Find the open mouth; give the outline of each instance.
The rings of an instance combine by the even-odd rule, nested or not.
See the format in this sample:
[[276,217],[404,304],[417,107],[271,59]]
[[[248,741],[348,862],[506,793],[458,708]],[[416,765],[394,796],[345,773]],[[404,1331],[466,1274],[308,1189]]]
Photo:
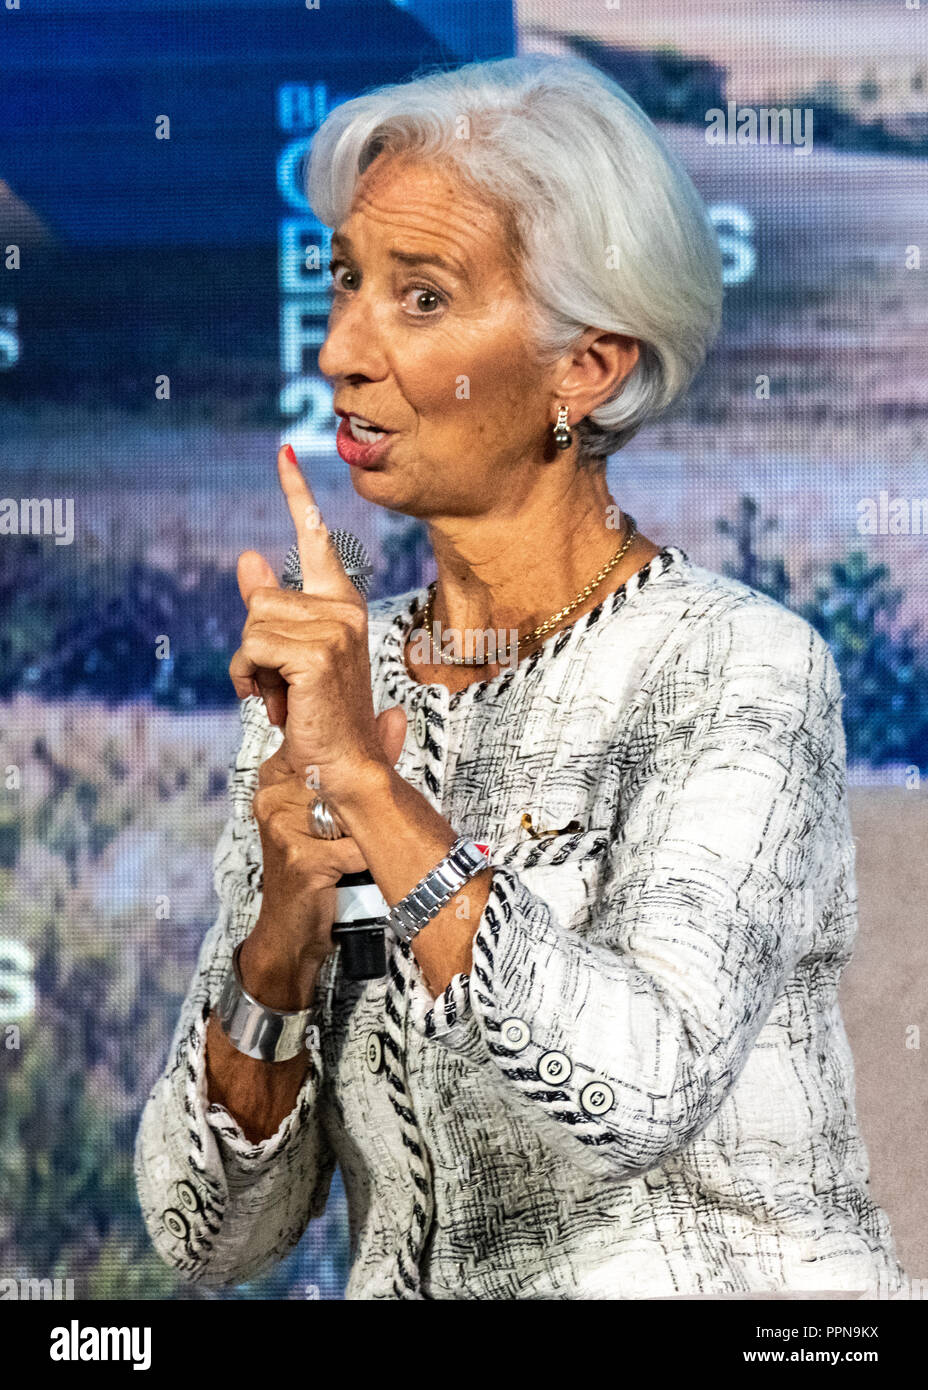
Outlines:
[[385,430],[365,417],[351,416],[339,412],[340,420],[335,442],[337,451],[342,459],[350,465],[365,468],[381,467],[386,454],[392,449],[395,431]]
[[349,429],[352,436],[358,443],[374,443],[390,432],[363,417],[348,414],[347,419]]

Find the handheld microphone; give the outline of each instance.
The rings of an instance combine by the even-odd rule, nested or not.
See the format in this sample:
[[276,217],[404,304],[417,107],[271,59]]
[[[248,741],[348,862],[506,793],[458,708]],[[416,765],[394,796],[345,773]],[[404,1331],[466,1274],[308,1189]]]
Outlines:
[[[341,946],[342,968],[347,979],[357,980],[378,978],[386,974],[386,924],[389,908],[368,869],[359,872],[343,874],[336,885],[336,911],[332,932],[333,940]],[[342,528],[335,528],[330,533],[331,542],[347,575],[365,599],[369,591],[373,567],[363,543],[350,532]],[[287,588],[302,590],[302,575],[298,547],[294,542],[287,553],[282,574],[282,585]]]

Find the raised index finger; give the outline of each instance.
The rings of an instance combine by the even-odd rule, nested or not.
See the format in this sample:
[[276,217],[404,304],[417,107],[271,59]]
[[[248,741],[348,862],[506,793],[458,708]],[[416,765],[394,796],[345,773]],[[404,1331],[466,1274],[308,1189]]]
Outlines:
[[278,452],[278,469],[280,481],[295,525],[302,576],[302,591],[337,598],[356,598],[357,591],[347,575],[329,537],[329,533],[311,490],[301,471],[291,446],[285,444]]

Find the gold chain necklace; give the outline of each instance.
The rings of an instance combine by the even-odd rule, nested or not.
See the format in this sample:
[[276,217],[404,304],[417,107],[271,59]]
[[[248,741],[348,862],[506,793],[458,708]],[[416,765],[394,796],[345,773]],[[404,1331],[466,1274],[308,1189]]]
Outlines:
[[[536,640],[554,626],[587,598],[624,556],[638,532],[634,517],[626,513],[629,532],[622,546],[610,560],[568,606],[564,607],[531,632],[518,639],[516,651]],[[431,637],[434,598],[437,588],[437,581],[433,581],[428,587],[428,599],[424,608],[421,625]],[[494,659],[471,660],[445,655],[439,649],[439,661],[445,664],[453,664],[461,666],[481,666],[495,663],[499,657],[499,652]]]

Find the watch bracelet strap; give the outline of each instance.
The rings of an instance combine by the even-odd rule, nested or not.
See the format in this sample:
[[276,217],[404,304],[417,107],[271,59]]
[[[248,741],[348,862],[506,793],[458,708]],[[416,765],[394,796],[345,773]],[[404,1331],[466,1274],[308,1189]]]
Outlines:
[[390,908],[389,923],[397,938],[408,943],[421,930],[469,879],[489,865],[489,859],[469,836],[461,835],[455,841],[444,858],[399,902]]
[[272,1009],[253,998],[244,987],[239,969],[239,957],[244,941],[235,947],[216,1007],[217,1018],[223,1031],[236,1050],[256,1060],[268,1062],[289,1060],[309,1046],[308,1032],[315,1030],[314,1041],[318,1044],[316,1021],[319,1015],[318,1005],[314,1003],[302,1010],[286,1011]]

